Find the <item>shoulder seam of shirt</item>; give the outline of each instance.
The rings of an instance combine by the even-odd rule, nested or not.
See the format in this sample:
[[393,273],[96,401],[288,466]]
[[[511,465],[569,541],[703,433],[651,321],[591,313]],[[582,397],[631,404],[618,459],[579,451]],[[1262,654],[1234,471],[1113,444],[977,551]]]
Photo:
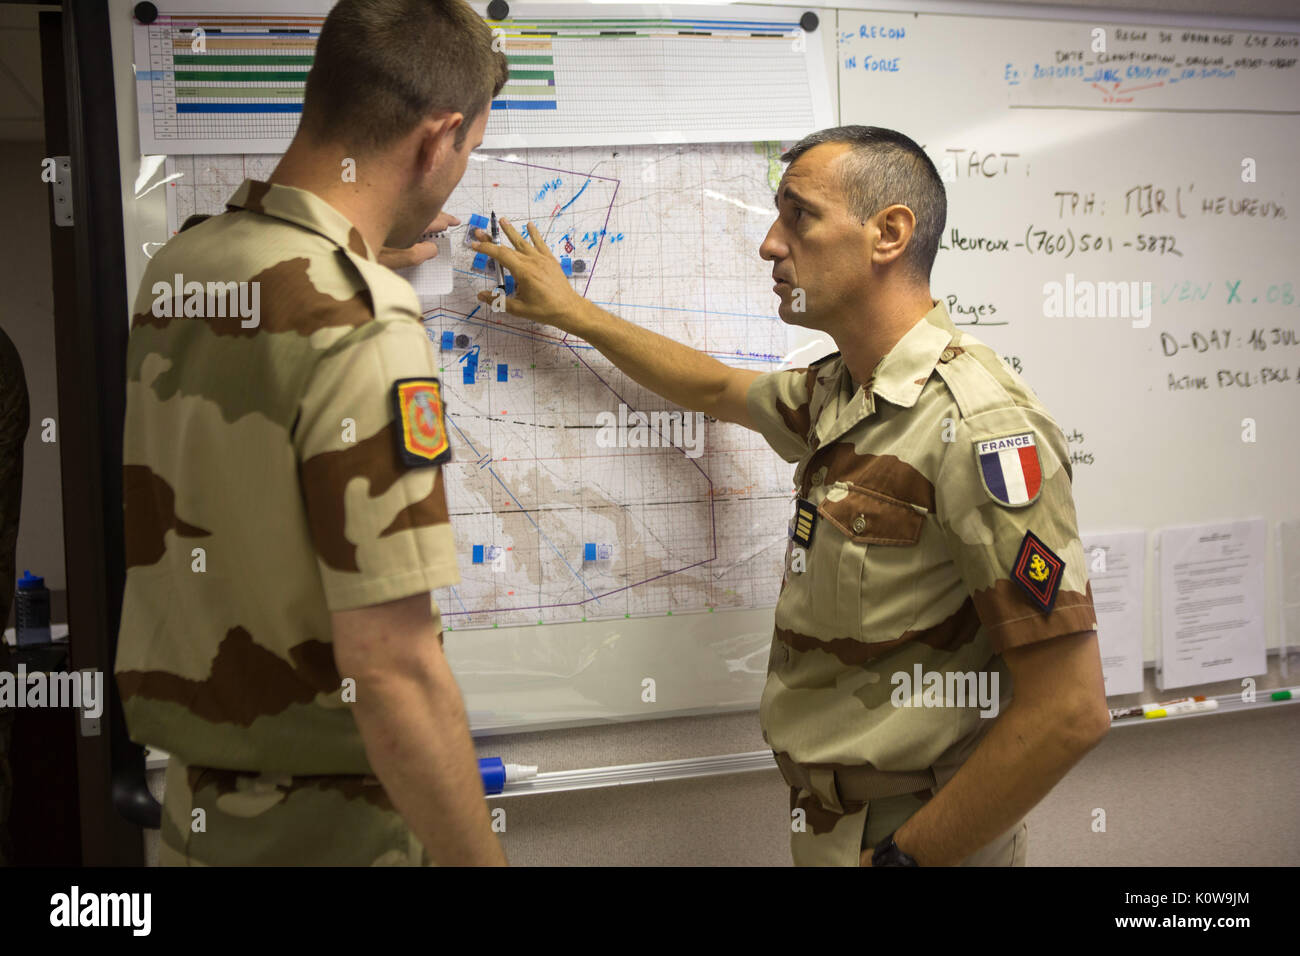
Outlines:
[[[371,298],[372,314],[375,320],[392,321],[400,319],[412,319],[422,326],[423,318],[419,299],[408,281],[377,261],[363,257],[351,249],[340,246],[340,250],[348,260],[369,292]],[[372,268],[381,269],[388,273],[392,281],[406,286],[415,302],[415,309],[411,314],[401,310],[396,295],[383,294],[382,303],[380,297],[381,289],[377,288],[378,283],[372,280],[368,272]],[[388,282],[388,277],[380,275],[375,278]],[[381,311],[388,314],[381,315]]]
[[[1016,401],[1015,397],[968,351],[963,351],[949,362],[937,364],[936,369],[956,402],[963,420],[973,418],[986,412],[1007,408],[1018,408],[1027,407]],[[976,378],[991,386],[989,399],[981,400],[974,395],[971,386]]]

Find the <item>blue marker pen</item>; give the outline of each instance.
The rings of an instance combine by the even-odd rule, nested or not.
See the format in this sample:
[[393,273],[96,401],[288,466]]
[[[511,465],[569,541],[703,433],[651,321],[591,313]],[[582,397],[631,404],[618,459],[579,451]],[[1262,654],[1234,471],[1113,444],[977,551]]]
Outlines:
[[506,764],[499,758],[479,758],[479,767],[486,795],[502,794],[506,784],[535,777],[539,771],[537,766]]

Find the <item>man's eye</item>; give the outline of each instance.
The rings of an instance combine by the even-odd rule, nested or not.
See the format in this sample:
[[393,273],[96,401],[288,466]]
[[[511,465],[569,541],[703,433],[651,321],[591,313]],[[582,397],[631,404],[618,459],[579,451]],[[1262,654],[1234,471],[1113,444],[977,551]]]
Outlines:
[[795,206],[793,209],[793,217],[796,222],[800,220],[803,211],[801,207]]

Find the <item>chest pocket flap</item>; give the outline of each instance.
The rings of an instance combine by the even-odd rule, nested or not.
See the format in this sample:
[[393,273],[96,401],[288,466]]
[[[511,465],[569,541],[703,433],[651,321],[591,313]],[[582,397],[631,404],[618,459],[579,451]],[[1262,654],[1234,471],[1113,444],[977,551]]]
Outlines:
[[922,508],[852,483],[838,483],[829,489],[818,509],[821,515],[854,541],[867,544],[888,545],[914,545],[919,541],[923,528],[925,512]]

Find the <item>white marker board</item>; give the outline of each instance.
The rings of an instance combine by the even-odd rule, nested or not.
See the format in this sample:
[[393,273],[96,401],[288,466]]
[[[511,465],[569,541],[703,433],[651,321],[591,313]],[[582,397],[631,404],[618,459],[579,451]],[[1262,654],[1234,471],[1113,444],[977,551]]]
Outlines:
[[[1300,452],[1294,427],[1300,406],[1300,193],[1294,182],[1294,160],[1300,146],[1300,35],[1236,29],[1209,29],[1111,22],[1103,18],[1056,20],[841,11],[837,52],[842,122],[893,127],[921,143],[947,180],[948,219],[930,285],[935,296],[947,298],[953,318],[1015,364],[1061,425],[1073,456],[1075,501],[1083,533],[1264,517],[1271,527],[1299,512]],[[1084,283],[1150,283],[1150,317],[1052,316],[1044,287],[1053,282],[1080,295]],[[1145,659],[1155,659],[1154,600],[1157,576],[1148,565]],[[1104,30],[1107,56],[1093,52],[1094,29]],[[1274,614],[1268,613],[1269,647],[1278,644]]]

